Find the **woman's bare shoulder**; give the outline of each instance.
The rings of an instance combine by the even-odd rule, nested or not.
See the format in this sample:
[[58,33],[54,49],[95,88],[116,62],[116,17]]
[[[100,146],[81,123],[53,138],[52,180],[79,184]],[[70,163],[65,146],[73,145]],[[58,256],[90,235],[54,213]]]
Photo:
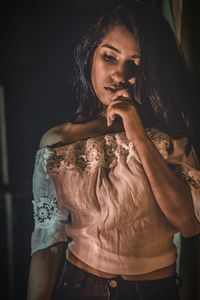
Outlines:
[[62,144],[65,139],[66,135],[66,134],[69,130],[70,127],[73,126],[71,123],[67,122],[68,123],[60,124],[46,131],[41,138],[39,148],[43,148],[44,147],[57,145]]

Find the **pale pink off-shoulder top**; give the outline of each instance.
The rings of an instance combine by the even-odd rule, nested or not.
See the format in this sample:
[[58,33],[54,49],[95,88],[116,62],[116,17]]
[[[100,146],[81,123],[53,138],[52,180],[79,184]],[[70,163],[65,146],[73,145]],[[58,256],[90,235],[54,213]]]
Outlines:
[[[34,212],[35,225],[32,237],[32,253],[50,246],[59,241],[66,241],[70,237],[66,254],[70,251],[81,260],[92,267],[107,273],[126,275],[137,275],[147,273],[174,263],[176,259],[176,248],[173,242],[175,231],[158,206],[155,199],[137,153],[132,142],[128,141],[124,132],[99,136],[52,149],[48,146],[37,151],[33,178]],[[173,171],[184,177],[191,187],[195,212],[200,221],[200,172],[197,167],[192,151],[187,157],[185,153],[186,138],[173,140],[167,135],[154,128],[145,130],[152,140],[165,160],[169,163]]]

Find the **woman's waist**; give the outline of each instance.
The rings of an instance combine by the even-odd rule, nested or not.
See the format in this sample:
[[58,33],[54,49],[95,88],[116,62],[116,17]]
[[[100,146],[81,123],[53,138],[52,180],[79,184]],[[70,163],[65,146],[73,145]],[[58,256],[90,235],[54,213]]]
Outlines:
[[170,277],[171,276],[176,273],[176,264],[174,263],[164,267],[157,270],[152,271],[148,273],[135,275],[130,275],[116,274],[104,272],[93,267],[87,264],[81,260],[76,256],[69,250],[67,260],[74,265],[79,268],[82,269],[87,272],[100,277],[105,278],[111,278],[115,276],[120,276],[125,279],[128,280],[152,280]]

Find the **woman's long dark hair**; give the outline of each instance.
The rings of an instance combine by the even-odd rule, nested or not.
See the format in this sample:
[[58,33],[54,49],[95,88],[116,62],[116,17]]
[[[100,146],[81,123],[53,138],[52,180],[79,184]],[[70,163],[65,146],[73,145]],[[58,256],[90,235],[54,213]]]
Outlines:
[[172,137],[176,138],[185,136],[189,137],[191,132],[191,122],[188,113],[187,103],[192,95],[190,87],[190,77],[180,48],[168,23],[161,15],[150,6],[139,1],[128,1],[113,1],[94,25],[83,38],[77,48],[75,53],[77,65],[77,71],[74,84],[78,103],[78,109],[70,121],[73,123],[84,123],[96,118],[102,109],[101,103],[96,96],[91,83],[91,71],[92,61],[95,50],[112,27],[119,24],[124,26],[131,32],[139,38],[141,50],[141,64],[138,71],[137,78],[137,91],[139,112],[145,127],[155,127],[167,133]]

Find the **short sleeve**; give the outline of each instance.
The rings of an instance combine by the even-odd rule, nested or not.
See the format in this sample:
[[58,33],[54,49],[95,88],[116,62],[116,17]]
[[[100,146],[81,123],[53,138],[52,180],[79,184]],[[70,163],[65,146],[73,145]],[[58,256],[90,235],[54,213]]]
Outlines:
[[198,160],[197,159],[193,147],[188,155],[186,155],[185,150],[187,142],[187,138],[182,138],[180,139],[172,140],[172,153],[168,156],[167,161],[173,170],[175,172],[185,179],[188,184],[189,184],[191,191],[195,213],[196,217],[200,223],[200,172]]
[[36,154],[35,165],[33,175],[33,198],[34,226],[34,230],[32,234],[31,245],[31,254],[37,251],[48,247],[58,242],[67,241],[67,236],[65,231],[65,227],[67,222],[68,216],[68,211],[62,211],[58,210],[56,193],[51,177],[47,173],[46,164],[48,159],[53,152],[46,147],[38,150]]

